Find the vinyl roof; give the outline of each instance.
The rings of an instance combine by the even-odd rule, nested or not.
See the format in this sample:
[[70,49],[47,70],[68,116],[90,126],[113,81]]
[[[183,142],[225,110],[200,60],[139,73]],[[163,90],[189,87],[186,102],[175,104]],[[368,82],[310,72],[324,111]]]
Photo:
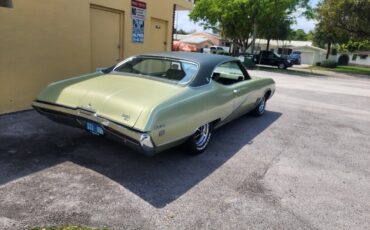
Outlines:
[[222,62],[232,61],[239,60],[237,58],[224,55],[209,54],[190,52],[159,52],[157,53],[150,53],[139,55],[142,56],[151,56],[168,58],[181,59],[189,61],[198,62],[196,63],[202,64],[213,63],[211,64],[217,65]]

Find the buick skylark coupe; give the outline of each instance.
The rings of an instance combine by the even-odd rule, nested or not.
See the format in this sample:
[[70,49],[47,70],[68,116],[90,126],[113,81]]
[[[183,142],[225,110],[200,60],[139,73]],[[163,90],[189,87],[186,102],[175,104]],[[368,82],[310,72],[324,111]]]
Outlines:
[[82,128],[96,135],[115,138],[147,155],[151,155],[183,143],[190,152],[195,154],[200,153],[207,147],[213,130],[240,116],[250,112],[257,116],[264,115],[266,102],[274,94],[275,84],[272,79],[250,77],[247,71],[237,58],[225,56],[194,53],[169,52],[142,55],[131,57],[114,66],[102,71],[52,83],[40,93],[32,105],[40,113],[57,122]]

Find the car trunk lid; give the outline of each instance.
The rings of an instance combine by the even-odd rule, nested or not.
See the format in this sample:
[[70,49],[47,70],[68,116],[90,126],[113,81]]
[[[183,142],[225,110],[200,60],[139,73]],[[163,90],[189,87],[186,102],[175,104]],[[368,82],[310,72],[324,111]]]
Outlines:
[[175,94],[180,87],[172,84],[133,76],[127,76],[116,74],[109,74],[105,75],[88,77],[80,81],[75,79],[64,81],[48,87],[45,91],[41,93],[37,99],[89,111],[97,115],[122,124],[128,127],[133,127],[140,116],[143,109],[153,108],[160,103]]

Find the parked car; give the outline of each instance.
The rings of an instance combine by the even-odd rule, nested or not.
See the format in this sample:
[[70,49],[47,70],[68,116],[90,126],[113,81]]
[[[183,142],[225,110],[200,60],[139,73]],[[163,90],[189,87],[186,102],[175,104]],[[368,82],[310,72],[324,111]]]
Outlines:
[[299,51],[294,51],[289,55],[288,60],[290,60],[292,64],[300,65],[301,63],[301,52]]
[[212,46],[208,48],[204,48],[203,51],[205,53],[217,54],[227,52],[229,52],[230,48],[228,47],[216,46]]
[[246,70],[237,58],[220,55],[211,55],[196,53],[174,52],[163,53],[147,54],[131,57],[112,67],[96,73],[92,73],[53,83],[41,92],[32,104],[35,109],[40,113],[55,121],[85,129],[95,135],[113,137],[146,154],[151,155],[174,146],[184,143],[191,153],[201,153],[208,145],[213,130],[242,115],[251,112],[257,116],[264,115],[266,102],[274,94],[275,84],[272,79],[250,77]]
[[274,52],[270,51],[261,51],[259,54],[255,55],[254,56],[253,60],[255,64],[260,64],[265,65],[276,66],[280,69],[285,69],[292,66],[293,65],[291,61],[281,57],[280,55]]

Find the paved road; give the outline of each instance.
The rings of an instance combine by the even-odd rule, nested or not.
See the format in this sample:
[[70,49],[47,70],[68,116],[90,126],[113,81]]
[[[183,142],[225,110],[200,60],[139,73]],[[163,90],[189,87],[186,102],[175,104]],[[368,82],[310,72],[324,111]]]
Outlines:
[[208,150],[202,156],[188,157],[180,147],[151,158],[140,156],[119,144],[92,136],[84,132],[52,123],[33,112],[28,112],[0,117],[0,229],[17,229],[31,226],[61,224],[81,224],[99,227],[108,226],[114,229],[368,229],[370,225],[370,79],[357,78],[309,77],[287,75],[258,71],[250,71],[253,76],[272,76],[277,81],[277,92],[268,104],[268,112],[261,118],[245,116],[217,131]]

